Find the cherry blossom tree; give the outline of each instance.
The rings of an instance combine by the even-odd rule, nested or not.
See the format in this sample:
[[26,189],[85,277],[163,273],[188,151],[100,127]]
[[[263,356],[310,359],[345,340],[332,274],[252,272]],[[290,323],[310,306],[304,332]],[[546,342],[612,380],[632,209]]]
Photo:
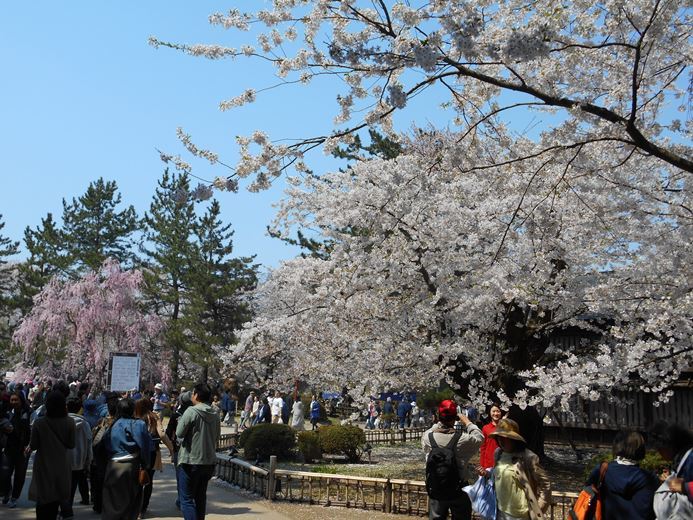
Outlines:
[[54,277],[35,298],[33,307],[14,333],[13,340],[23,351],[23,359],[18,369],[23,373],[33,372],[46,377],[77,377],[93,382],[97,388],[105,387],[110,353],[120,352],[141,353],[143,377],[167,381],[170,377],[165,353],[158,343],[162,322],[158,317],[144,313],[139,302],[143,274],[139,271],[123,271],[115,260],[107,259],[98,271],[89,272],[79,279],[70,281]]
[[[364,161],[345,171],[297,181],[281,207],[277,225],[280,229],[296,225],[319,229],[332,248],[328,257],[295,258],[274,271],[257,294],[257,316],[246,330],[229,363],[249,367],[271,383],[286,385],[299,378],[321,387],[348,387],[353,395],[367,395],[385,388],[406,388],[436,385],[443,377],[479,404],[493,396],[522,405],[565,406],[574,394],[592,400],[614,389],[638,388],[664,397],[680,372],[693,363],[692,249],[693,234],[690,192],[682,177],[677,191],[662,187],[658,158],[643,158],[627,171],[617,168],[593,176],[592,166],[611,145],[564,151],[550,160],[534,152],[541,146],[528,140],[509,147],[485,142],[463,148],[456,145],[460,135],[422,131],[397,159]],[[481,168],[479,158],[490,154],[505,167]],[[535,159],[519,162],[506,160],[520,153]]]
[[[327,257],[294,259],[275,271],[258,293],[257,315],[230,361],[246,364],[271,382],[305,379],[321,386],[347,386],[356,394],[388,387],[434,384],[443,376],[480,403],[490,390],[519,404],[566,405],[571,394],[593,399],[612,388],[637,387],[666,397],[669,383],[691,362],[691,284],[690,117],[680,120],[690,105],[690,9],[684,0],[588,1],[443,1],[273,0],[271,9],[246,14],[236,10],[210,15],[212,25],[257,33],[257,44],[233,48],[220,45],[187,45],[151,38],[151,43],[211,59],[259,58],[274,64],[281,83],[306,83],[325,75],[340,79],[334,132],[294,141],[273,141],[263,130],[238,138],[240,160],[227,178],[216,178],[214,188],[236,190],[238,179],[250,178],[250,190],[263,189],[291,166],[299,173],[278,215],[277,232],[287,236],[292,227],[316,229],[331,246]],[[316,176],[307,165],[306,153],[320,146],[329,154],[341,144],[353,144],[356,134],[369,126],[402,143],[402,155],[394,160],[366,160],[345,172]],[[452,132],[416,132],[407,139],[395,130],[394,111],[406,111],[412,98],[435,88],[447,93]],[[258,100],[273,85],[250,88],[219,105],[222,111]],[[178,137],[192,155],[219,165],[219,155],[197,147],[182,128]],[[513,121],[530,113],[541,119],[540,131],[524,134]],[[179,157],[163,156],[187,171],[191,167]]]
[[[333,133],[285,143],[271,140],[262,130],[239,138],[240,160],[228,180],[220,177],[213,183],[217,188],[236,190],[236,179],[255,174],[250,189],[263,189],[290,164],[300,171],[307,170],[304,153],[323,144],[328,153],[341,142],[350,142],[356,132],[368,126],[379,126],[396,139],[392,118],[394,111],[406,109],[409,99],[435,87],[448,93],[452,122],[462,129],[461,139],[473,140],[483,136],[495,137],[504,124],[529,111],[542,116],[541,147],[533,152],[547,156],[578,147],[608,148],[609,162],[621,161],[624,168],[644,157],[656,157],[667,167],[693,172],[690,148],[687,144],[691,121],[676,118],[676,110],[686,112],[691,99],[690,74],[691,36],[690,10],[685,0],[589,1],[579,0],[558,4],[554,1],[488,0],[441,1],[273,0],[270,8],[247,14],[236,9],[210,15],[210,24],[228,29],[257,32],[257,43],[234,48],[216,44],[179,44],[152,37],[149,42],[213,60],[253,57],[273,63],[281,83],[310,83],[313,79],[327,75],[339,78],[344,88],[336,95],[338,110]],[[225,110],[261,99],[261,93],[278,85],[257,85],[219,104]],[[219,165],[218,154],[197,147],[187,133],[179,128],[180,140],[193,155]],[[163,155],[187,171],[191,166],[178,157]],[[210,197],[204,186],[195,192]],[[532,159],[520,155],[513,160]]]

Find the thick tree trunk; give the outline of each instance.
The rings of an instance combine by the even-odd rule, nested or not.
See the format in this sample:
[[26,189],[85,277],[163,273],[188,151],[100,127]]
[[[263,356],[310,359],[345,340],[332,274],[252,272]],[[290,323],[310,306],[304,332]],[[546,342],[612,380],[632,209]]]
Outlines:
[[542,461],[545,457],[544,442],[544,429],[543,416],[539,413],[535,407],[526,407],[523,411],[518,405],[513,405],[510,409],[507,417],[517,422],[520,429],[520,434],[524,437],[527,442],[527,448],[539,456]]

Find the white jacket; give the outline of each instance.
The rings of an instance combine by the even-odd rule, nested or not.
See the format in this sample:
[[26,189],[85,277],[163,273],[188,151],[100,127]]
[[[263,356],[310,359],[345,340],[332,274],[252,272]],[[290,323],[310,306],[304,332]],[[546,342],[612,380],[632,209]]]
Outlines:
[[271,403],[271,415],[274,416],[281,416],[284,403],[283,399],[280,397],[274,397]]

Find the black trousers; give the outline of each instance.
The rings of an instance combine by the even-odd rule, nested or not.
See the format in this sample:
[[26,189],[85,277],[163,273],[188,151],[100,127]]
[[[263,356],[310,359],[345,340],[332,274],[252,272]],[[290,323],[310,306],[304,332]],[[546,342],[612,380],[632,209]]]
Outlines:
[[102,506],[103,486],[105,475],[106,463],[104,460],[103,464],[92,464],[90,468],[89,478],[90,482],[92,503],[93,505],[93,510],[98,513],[102,513]]
[[141,511],[143,513],[147,511],[153,489],[153,483],[155,471],[154,469],[148,469],[147,472],[149,476],[150,483],[143,487],[143,495]]
[[36,508],[36,520],[56,520],[58,513],[60,502],[56,501],[55,502],[45,503],[41,504],[37,503]]
[[448,511],[451,515],[453,520],[471,520],[472,512],[471,502],[469,496],[465,493],[461,491],[461,497],[451,500],[436,500],[429,497],[429,520],[445,520],[448,516]]
[[[2,454],[0,471],[1,479],[0,486],[3,496],[11,496],[15,500],[19,498],[24,485],[28,462],[28,457],[24,454],[23,450],[7,449]],[[12,483],[12,476],[14,478]]]
[[71,494],[72,502],[74,502],[74,498],[77,488],[79,488],[82,503],[89,503],[89,482],[87,476],[88,472],[85,468],[84,470],[72,471],[72,487]]

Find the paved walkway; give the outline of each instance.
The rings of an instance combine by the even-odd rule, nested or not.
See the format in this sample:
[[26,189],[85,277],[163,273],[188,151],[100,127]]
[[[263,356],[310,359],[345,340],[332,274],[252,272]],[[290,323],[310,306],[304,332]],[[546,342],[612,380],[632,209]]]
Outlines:
[[[228,489],[217,486],[210,482],[208,489],[207,514],[206,519],[211,520],[217,520],[224,519],[231,515],[235,518],[260,518],[270,520],[289,520],[288,516],[272,510],[264,505],[263,501],[254,499]],[[175,502],[177,496],[175,476],[171,463],[165,465],[164,472],[156,472],[154,480],[154,488],[148,512],[144,518],[169,520],[182,518],[182,514],[176,509]],[[22,496],[14,510],[0,504],[0,518],[4,520],[35,519],[35,503],[27,500],[27,493],[31,479],[31,468],[30,468]],[[99,518],[89,506],[79,505],[80,496],[77,490],[74,508],[75,518]]]

